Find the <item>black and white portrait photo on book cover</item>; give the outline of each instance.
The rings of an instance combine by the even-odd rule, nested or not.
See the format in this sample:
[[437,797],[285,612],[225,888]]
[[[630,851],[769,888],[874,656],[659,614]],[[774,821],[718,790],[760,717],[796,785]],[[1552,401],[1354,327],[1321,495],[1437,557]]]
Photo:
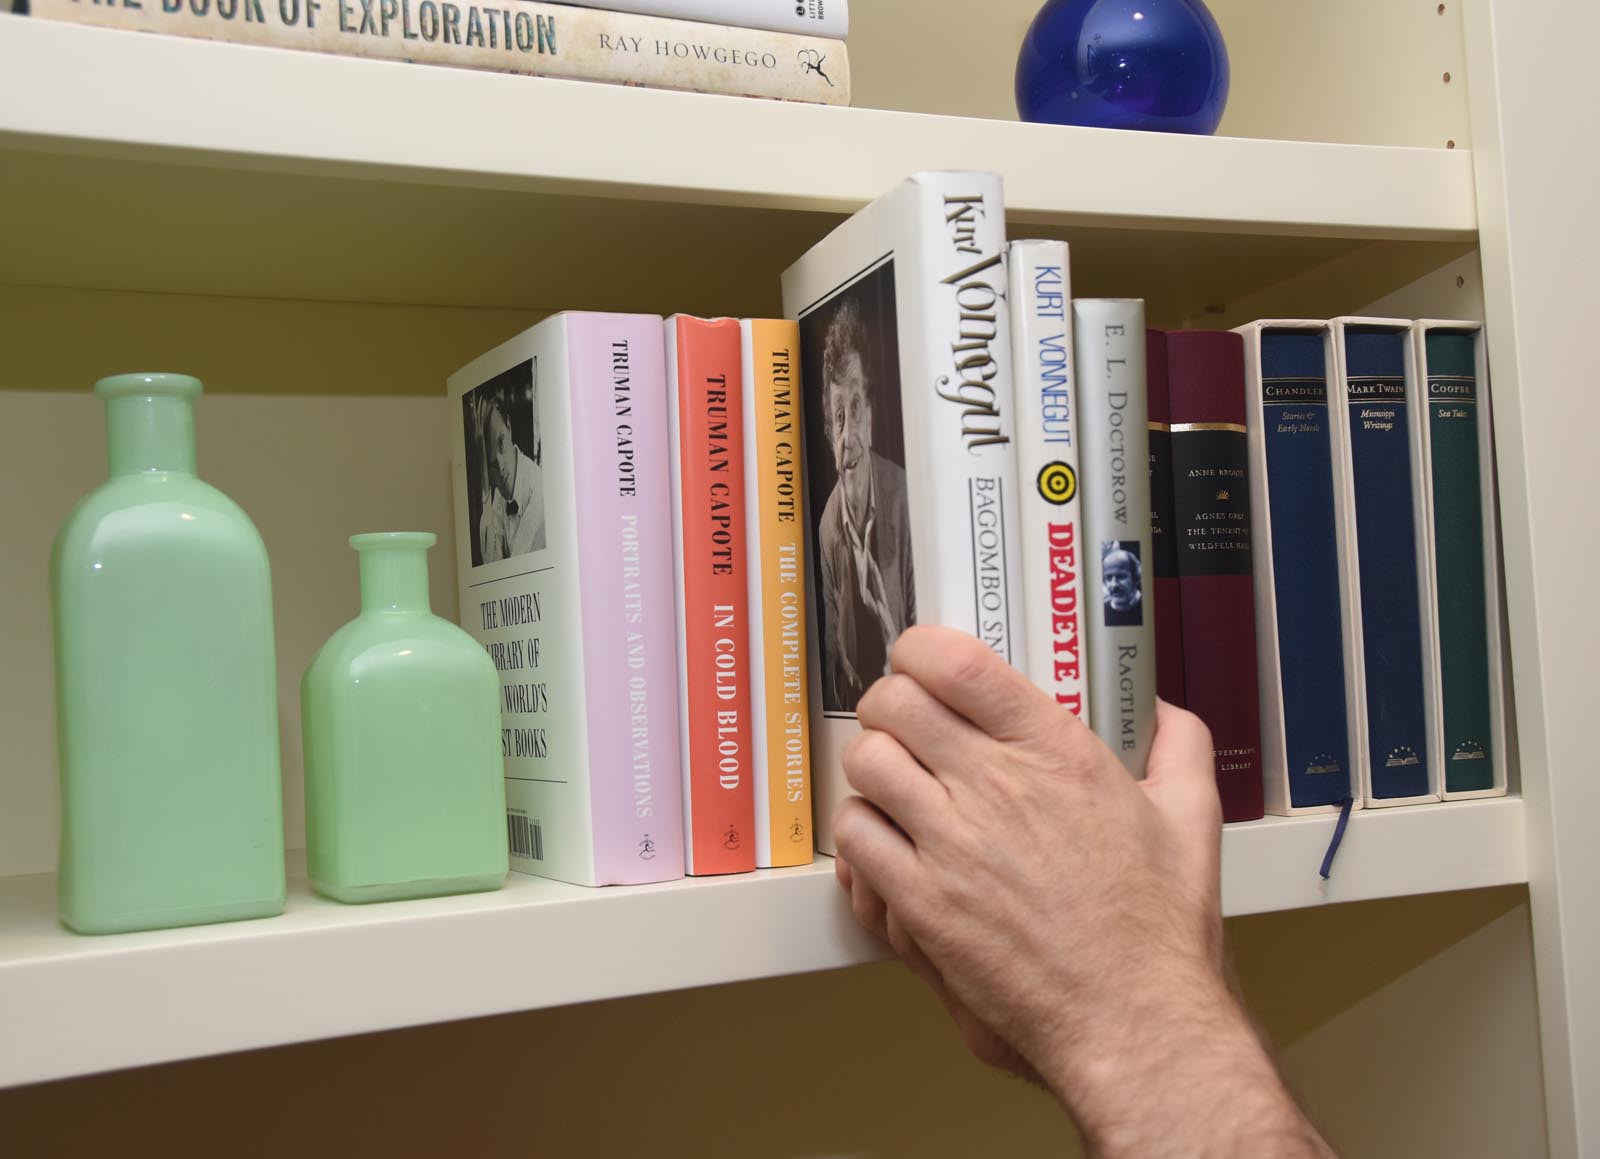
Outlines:
[[538,404],[537,359],[516,365],[463,395],[466,491],[472,535],[471,562],[474,567],[542,550],[546,546],[545,499]]
[[801,313],[799,321],[805,406],[806,464],[812,483],[810,506],[824,713],[853,714],[864,691],[887,670],[890,648],[916,616],[903,431],[893,262],[887,259]]
[[1142,569],[1140,545],[1138,541],[1104,541],[1101,546],[1103,621],[1106,626],[1138,626],[1142,624]]

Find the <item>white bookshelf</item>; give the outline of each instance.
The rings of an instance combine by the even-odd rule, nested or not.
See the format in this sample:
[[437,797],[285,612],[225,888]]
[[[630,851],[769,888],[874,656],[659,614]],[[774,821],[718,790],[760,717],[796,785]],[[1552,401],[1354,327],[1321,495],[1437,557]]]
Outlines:
[[[1600,950],[1575,914],[1584,906],[1580,752],[1571,726],[1545,710],[1548,692],[1586,686],[1562,620],[1586,600],[1529,562],[1562,534],[1534,513],[1575,459],[1545,457],[1550,409],[1530,373],[1515,296],[1539,292],[1512,254],[1528,252],[1530,192],[1508,175],[1535,116],[1500,95],[1538,70],[1498,49],[1498,28],[1519,21],[1504,0],[1474,0],[1466,18],[1375,2],[1318,12],[1317,83],[1346,89],[1285,98],[1287,105],[1346,101],[1360,144],[1110,133],[881,109],[827,109],[295,54],[0,18],[0,442],[8,550],[0,560],[0,736],[0,1087],[277,1044],[851,965],[883,953],[855,929],[826,859],[807,869],[598,893],[514,875],[501,893],[368,907],[338,907],[293,884],[289,913],[267,921],[101,938],[74,937],[53,920],[54,790],[43,549],[69,502],[99,476],[98,442],[72,437],[94,413],[81,391],[99,374],[145,364],[196,371],[216,393],[201,412],[200,467],[257,516],[276,565],[288,839],[302,836],[294,686],[313,648],[354,606],[354,566],[342,556],[342,525],[368,509],[448,536],[446,507],[415,463],[432,452],[443,375],[521,325],[562,306],[734,313],[776,310],[778,272],[836,221],[918,167],[990,167],[1005,176],[1011,232],[1069,238],[1078,293],[1146,296],[1159,323],[1224,325],[1261,315],[1330,316],[1398,295],[1441,317],[1486,313],[1491,324],[1521,768],[1512,798],[1357,813],[1327,883],[1316,876],[1333,818],[1270,819],[1226,830],[1223,903],[1231,916],[1528,882],[1532,890],[1551,1147],[1564,1156],[1596,1137],[1600,1031],[1590,1010]],[[1427,77],[1345,66],[1372,19],[1424,53]],[[864,97],[888,74],[889,16],[860,14],[851,38]],[[382,431],[393,453],[350,460],[308,452],[287,486],[280,463],[297,430],[332,451],[364,428]],[[1240,32],[1236,45],[1283,35],[1288,7],[1259,0],[1217,0]],[[993,95],[930,94],[925,76],[903,87],[907,106],[991,112]],[[1275,130],[1295,115],[1257,96],[1241,118]],[[61,495],[35,502],[28,481],[59,462]],[[965,5],[893,0],[887,14],[951,13]],[[1008,0],[999,23],[1011,30],[1036,3]],[[450,611],[448,569],[435,569],[435,608]],[[1440,61],[1459,78],[1448,99],[1436,95]],[[1467,126],[1463,43],[1475,77]]]
[[[288,910],[280,918],[106,937],[74,936],[55,921],[55,878],[47,873],[0,879],[0,1086],[328,1037],[862,964],[888,956],[885,948],[858,930],[835,880],[832,859],[821,856],[813,866],[628,888],[588,889],[513,873],[499,892],[367,906],[347,906],[315,896],[301,875],[292,877]],[[1231,916],[1349,901],[1524,882],[1521,801],[1509,799],[1357,814],[1327,882],[1317,872],[1333,828],[1334,818],[1273,818],[1225,829],[1224,910]],[[1463,846],[1480,851],[1467,866],[1450,867]]]
[[1009,219],[1028,224],[1063,222],[1242,229],[1272,235],[1462,239],[1476,231],[1471,158],[1465,151],[1098,132],[878,110],[776,103],[403,65],[34,22],[8,17],[0,45],[0,132],[86,153],[281,173],[395,180],[406,183],[763,209],[849,213],[918,168],[967,167],[1005,173]]

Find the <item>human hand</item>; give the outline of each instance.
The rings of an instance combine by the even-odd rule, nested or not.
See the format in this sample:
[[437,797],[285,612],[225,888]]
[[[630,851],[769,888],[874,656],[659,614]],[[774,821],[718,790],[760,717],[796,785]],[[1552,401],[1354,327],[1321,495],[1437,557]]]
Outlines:
[[1220,820],[1209,733],[1193,715],[1162,704],[1146,780],[1136,783],[1097,737],[974,638],[946,629],[918,626],[901,635],[890,660],[894,673],[873,685],[857,707],[863,731],[845,753],[845,773],[861,797],[846,799],[834,819],[835,839],[856,910],[943,999],[975,1054],[1025,1074],[1032,1069],[1062,1099],[1101,1155],[1210,1154],[1196,1141],[1212,1125],[1220,1154],[1247,1144],[1233,1115],[1249,1113],[1250,1146],[1267,1130],[1278,1155],[1328,1154],[1297,1145],[1317,1138],[1296,1109],[1224,980],[1219,875]]
[[849,896],[857,919],[864,928],[889,945],[905,965],[929,987],[956,1025],[968,1050],[980,1061],[1041,1086],[1048,1086],[1042,1076],[1019,1052],[984,1023],[952,992],[937,969],[888,910],[882,899],[864,879],[858,879],[847,861],[839,857],[835,859],[836,878]]

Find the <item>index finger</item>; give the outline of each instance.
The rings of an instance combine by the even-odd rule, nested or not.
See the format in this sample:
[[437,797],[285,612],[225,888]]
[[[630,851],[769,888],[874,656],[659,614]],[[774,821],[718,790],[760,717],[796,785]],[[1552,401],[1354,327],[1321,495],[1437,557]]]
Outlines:
[[1012,667],[975,636],[953,629],[931,625],[915,625],[901,634],[891,651],[891,669],[909,675],[943,704],[998,741],[1022,740],[1032,733],[1031,718],[1040,711],[1042,693],[1019,671]]

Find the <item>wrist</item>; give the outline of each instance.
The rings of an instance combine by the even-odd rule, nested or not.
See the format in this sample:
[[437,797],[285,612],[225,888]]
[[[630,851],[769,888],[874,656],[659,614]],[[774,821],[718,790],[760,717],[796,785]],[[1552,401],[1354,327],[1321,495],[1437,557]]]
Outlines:
[[1268,1153],[1285,1159],[1332,1155],[1290,1096],[1264,1044],[1219,973],[1198,966],[1161,977],[1145,976],[1093,1025],[1062,1034],[1039,1070],[1077,1122],[1093,1155],[1100,1159],[1175,1157],[1190,1159]]

